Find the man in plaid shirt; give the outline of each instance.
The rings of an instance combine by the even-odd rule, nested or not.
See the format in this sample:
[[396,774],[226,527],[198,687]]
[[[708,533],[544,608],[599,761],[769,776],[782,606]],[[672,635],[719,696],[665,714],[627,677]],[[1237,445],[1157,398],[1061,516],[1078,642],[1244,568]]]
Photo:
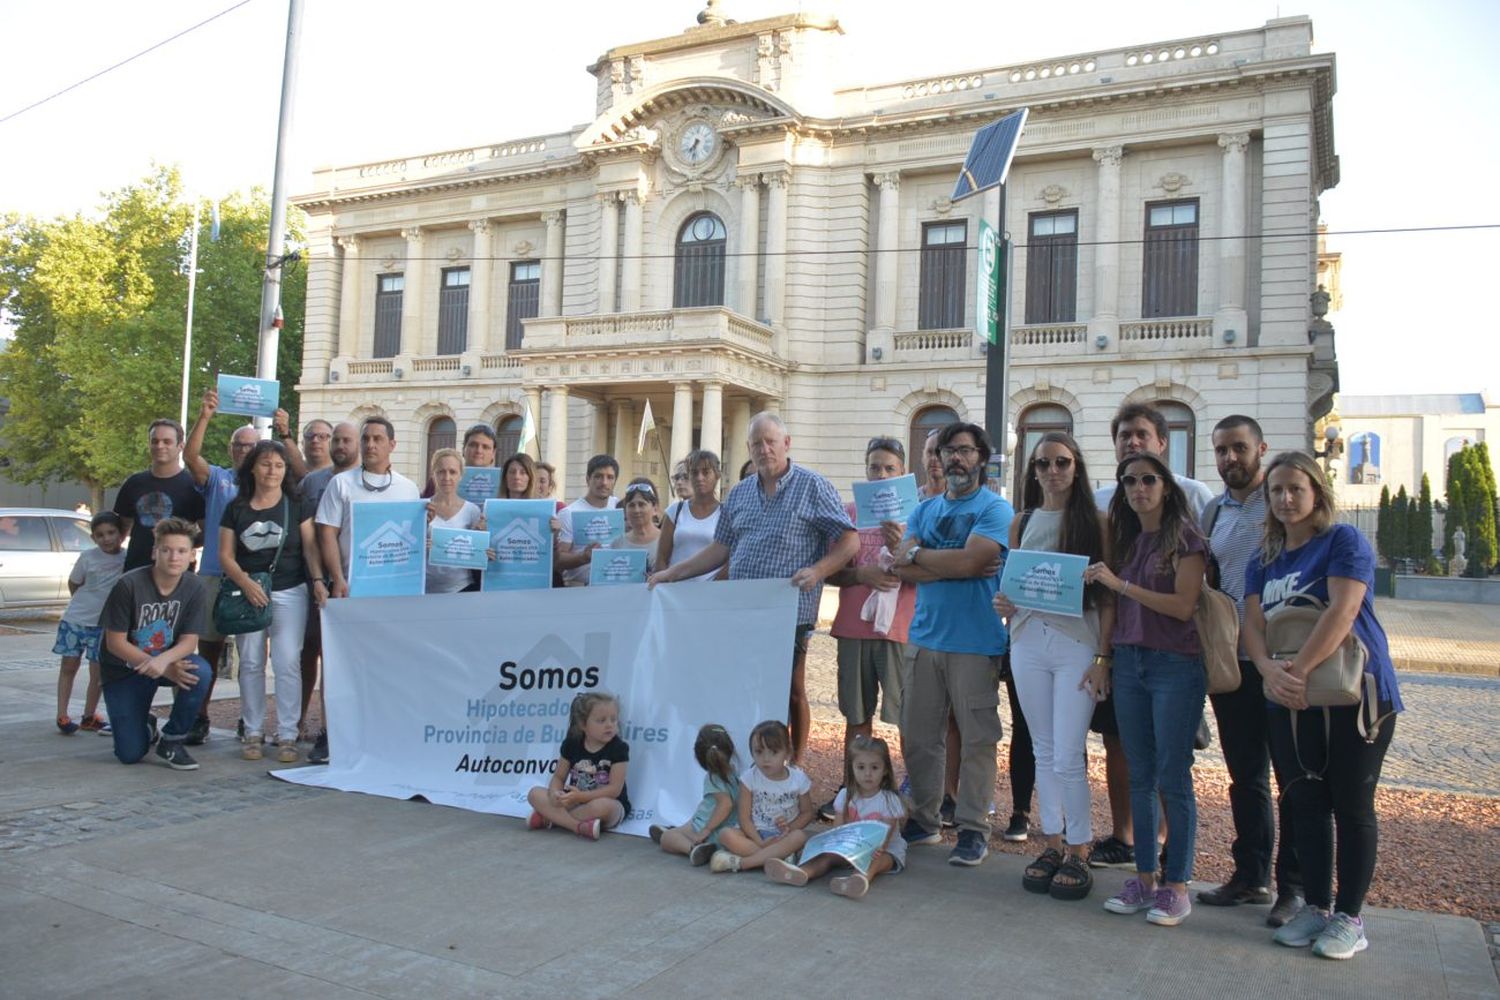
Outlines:
[[764,411],[751,419],[747,444],[757,473],[735,485],[723,502],[714,542],[691,558],[651,575],[651,584],[690,579],[729,563],[729,579],[787,578],[800,590],[789,707],[794,759],[800,759],[810,727],[810,711],[805,690],[805,658],[825,579],[851,562],[859,550],[859,539],[836,488],[824,477],[790,461],[791,438],[781,417]]

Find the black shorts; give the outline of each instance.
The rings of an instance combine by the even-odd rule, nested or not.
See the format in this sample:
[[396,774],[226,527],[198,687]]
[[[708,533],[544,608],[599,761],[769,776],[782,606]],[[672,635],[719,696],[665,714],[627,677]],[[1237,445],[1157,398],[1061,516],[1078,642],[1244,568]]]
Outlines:
[[1101,735],[1118,736],[1119,732],[1114,707],[1112,691],[1108,697],[1096,704],[1090,725],[1090,730]]

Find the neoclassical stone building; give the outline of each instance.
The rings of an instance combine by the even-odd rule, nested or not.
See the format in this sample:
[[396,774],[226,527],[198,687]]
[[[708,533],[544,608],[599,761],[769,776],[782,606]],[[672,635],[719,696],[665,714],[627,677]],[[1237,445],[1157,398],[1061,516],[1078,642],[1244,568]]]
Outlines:
[[416,476],[429,451],[476,421],[493,424],[513,443],[527,405],[539,423],[541,453],[562,470],[568,496],[579,492],[584,458],[611,450],[630,473],[663,474],[655,454],[636,457],[636,435],[648,400],[673,460],[701,442],[738,467],[751,413],[778,409],[794,431],[793,455],[844,483],[861,474],[864,439],[880,432],[919,443],[927,426],[958,416],[982,422],[986,364],[973,329],[977,221],[998,216],[997,194],[950,202],[955,177],[975,129],[1023,105],[1032,111],[1008,185],[1006,228],[1012,238],[1010,413],[1024,438],[1054,427],[1072,428],[1102,476],[1112,464],[1107,421],[1122,400],[1160,401],[1172,423],[1172,461],[1180,470],[1216,482],[1208,431],[1219,417],[1239,410],[1257,415],[1275,447],[1304,446],[1338,384],[1331,335],[1315,346],[1309,333],[1317,260],[1318,195],[1339,180],[1331,123],[1334,55],[1311,52],[1312,22],[1291,16],[1251,29],[866,86],[834,80],[845,38],[836,20],[803,13],[737,24],[720,20],[712,3],[703,23],[673,37],[610,49],[590,68],[599,83],[590,125],[551,134],[324,170],[301,198],[312,240],[301,394],[304,415],[334,418],[382,412],[397,425],[399,466]]

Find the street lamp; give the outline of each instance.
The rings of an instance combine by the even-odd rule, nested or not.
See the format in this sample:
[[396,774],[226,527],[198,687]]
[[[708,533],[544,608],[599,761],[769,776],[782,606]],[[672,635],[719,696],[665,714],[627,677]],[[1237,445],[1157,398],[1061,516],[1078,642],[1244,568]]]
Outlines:
[[1321,451],[1315,450],[1313,455],[1323,462],[1326,480],[1331,485],[1335,482],[1335,478],[1343,465],[1339,460],[1344,450],[1344,444],[1340,437],[1340,430],[1339,426],[1331,424],[1326,426],[1324,430],[1325,446]]

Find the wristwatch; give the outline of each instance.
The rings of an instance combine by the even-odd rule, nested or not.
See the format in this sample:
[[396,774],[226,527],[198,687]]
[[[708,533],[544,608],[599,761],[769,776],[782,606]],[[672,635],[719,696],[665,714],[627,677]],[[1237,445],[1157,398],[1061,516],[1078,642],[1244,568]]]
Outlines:
[[923,547],[919,545],[914,545],[906,552],[905,561],[905,565],[915,565],[915,561],[917,554]]

